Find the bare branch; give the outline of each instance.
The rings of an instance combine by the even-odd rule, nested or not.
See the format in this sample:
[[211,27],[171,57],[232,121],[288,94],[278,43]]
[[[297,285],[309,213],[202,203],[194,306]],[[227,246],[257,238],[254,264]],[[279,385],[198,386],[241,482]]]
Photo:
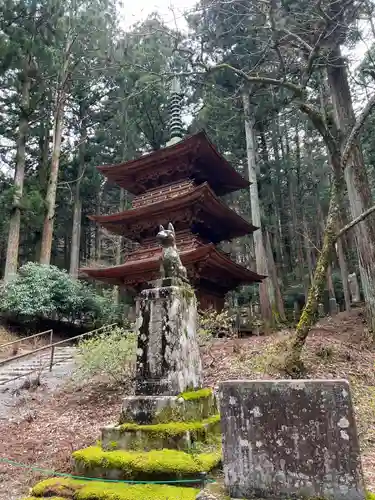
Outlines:
[[353,220],[342,228],[337,234],[335,240],[336,240],[343,236],[346,232],[352,228],[357,224],[362,221],[366,218],[372,213],[375,212],[375,205],[374,205]]
[[304,90],[299,86],[287,81],[268,77],[262,76],[253,76],[249,75],[245,72],[231,65],[226,63],[222,63],[208,69],[211,72],[222,69],[228,69],[232,71],[239,76],[240,76],[248,83],[256,83],[272,85],[285,88],[293,92],[297,96],[304,97]]

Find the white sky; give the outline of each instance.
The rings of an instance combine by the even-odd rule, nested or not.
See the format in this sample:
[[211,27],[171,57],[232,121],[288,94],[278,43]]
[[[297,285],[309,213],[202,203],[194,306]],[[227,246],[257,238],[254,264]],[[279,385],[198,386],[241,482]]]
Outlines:
[[136,22],[144,20],[147,16],[153,12],[158,12],[165,22],[173,27],[175,26],[175,19],[176,19],[179,29],[184,29],[185,25],[183,15],[184,11],[193,9],[197,2],[196,0],[134,0],[134,2],[125,1],[126,3],[123,8],[123,17],[125,26],[129,27]]

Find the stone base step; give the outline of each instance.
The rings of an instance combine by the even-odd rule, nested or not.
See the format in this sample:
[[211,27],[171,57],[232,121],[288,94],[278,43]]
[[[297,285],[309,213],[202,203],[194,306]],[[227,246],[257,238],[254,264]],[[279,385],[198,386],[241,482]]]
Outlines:
[[157,424],[175,422],[179,422],[200,421],[216,415],[218,411],[216,396],[210,388],[183,393],[178,396],[143,396],[137,395],[124,398],[122,408],[120,419],[120,424],[128,423],[147,424]]
[[55,500],[65,500],[70,499],[79,500],[92,499],[97,498],[101,500],[168,500],[195,500],[199,490],[191,487],[181,487],[181,485],[172,486],[166,485],[136,485],[104,482],[100,481],[92,481],[76,480],[65,478],[51,478],[37,484],[31,491],[31,496],[23,500],[36,500],[44,498],[52,498]]
[[197,442],[202,443],[207,443],[212,442],[212,438],[220,434],[220,414],[214,416],[201,421],[179,422],[171,422],[166,424],[146,425],[140,425],[131,423],[118,426],[107,426],[102,429],[102,448],[107,451],[114,450],[142,450],[146,451],[168,449],[186,450],[193,449]]
[[221,449],[208,453],[187,453],[182,451],[165,449],[143,452],[118,450],[114,451],[105,451],[100,447],[94,446],[73,453],[74,470],[76,475],[80,476],[120,480],[145,480],[166,481],[176,479],[198,479],[200,474],[214,469],[221,463]]

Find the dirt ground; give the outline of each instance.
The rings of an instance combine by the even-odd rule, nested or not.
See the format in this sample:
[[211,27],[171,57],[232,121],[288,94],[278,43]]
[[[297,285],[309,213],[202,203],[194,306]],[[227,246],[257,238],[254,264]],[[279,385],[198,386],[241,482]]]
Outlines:
[[[18,404],[8,421],[0,422],[0,457],[31,465],[37,464],[41,468],[69,472],[71,451],[93,444],[99,437],[101,427],[118,419],[124,389],[107,387],[93,382],[82,389],[67,386],[52,393],[42,387],[33,392],[25,392],[20,395]],[[341,313],[334,318],[326,318],[315,327],[308,339],[304,359],[310,378],[347,378],[351,383],[359,433],[362,449],[362,459],[367,488],[375,492],[375,349],[371,346],[362,311],[358,309],[349,313]],[[273,360],[282,355],[283,347],[292,331],[286,330],[271,335],[241,339],[217,339],[202,348],[206,385],[216,386],[220,381],[237,378],[286,378],[275,367]],[[0,500],[17,500],[27,493],[30,486],[42,477],[39,473],[0,462]]]

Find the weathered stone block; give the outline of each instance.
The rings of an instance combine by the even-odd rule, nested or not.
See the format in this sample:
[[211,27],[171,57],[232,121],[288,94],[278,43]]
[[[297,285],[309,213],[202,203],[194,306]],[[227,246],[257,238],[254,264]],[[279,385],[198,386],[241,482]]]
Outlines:
[[155,424],[182,421],[203,420],[218,413],[216,398],[214,394],[209,390],[205,390],[206,394],[202,397],[187,399],[176,396],[129,396],[124,398],[122,410],[120,419],[120,423]]
[[318,380],[276,381],[232,381],[223,383],[220,388],[220,397],[223,437],[223,447],[225,482],[231,497],[248,499],[256,497],[271,498],[320,498],[336,500],[361,500],[365,499],[357,434],[348,381],[342,380]]
[[164,424],[145,425],[131,424],[125,424],[118,426],[107,426],[102,429],[102,449],[107,450],[121,449],[124,450],[142,450],[146,451],[168,449],[188,450],[193,448],[196,443],[208,443],[212,442],[212,437],[220,435],[220,416],[216,415],[207,419],[201,421],[179,422],[172,422]]
[[187,390],[201,387],[202,381],[202,369],[198,344],[196,337],[196,325],[197,317],[196,300],[193,290],[187,286],[171,286],[149,289],[143,291],[137,301],[137,324],[138,338],[136,388],[136,394],[153,395],[176,395]]

